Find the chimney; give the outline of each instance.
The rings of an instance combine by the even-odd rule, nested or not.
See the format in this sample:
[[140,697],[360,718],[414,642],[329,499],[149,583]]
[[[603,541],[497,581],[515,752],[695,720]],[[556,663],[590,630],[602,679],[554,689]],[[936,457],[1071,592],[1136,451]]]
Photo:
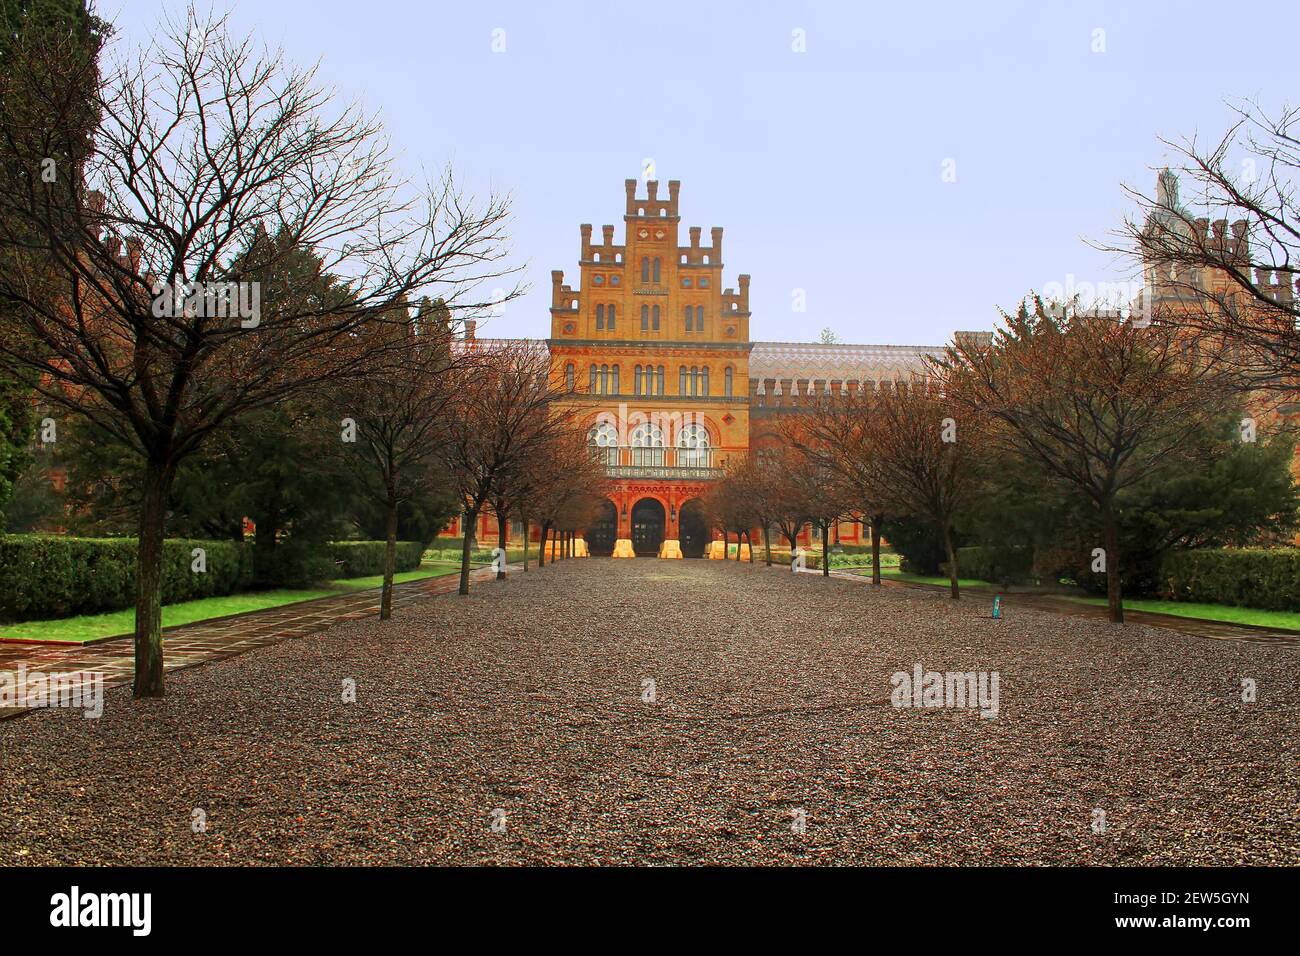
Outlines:
[[712,227],[711,232],[713,246],[714,264],[720,264],[722,260],[722,245],[723,227]]
[[635,215],[635,207],[636,197],[635,199],[637,179],[625,179],[626,205],[626,215]]
[[475,341],[476,325],[476,320],[472,319],[464,319],[464,339],[467,341]]

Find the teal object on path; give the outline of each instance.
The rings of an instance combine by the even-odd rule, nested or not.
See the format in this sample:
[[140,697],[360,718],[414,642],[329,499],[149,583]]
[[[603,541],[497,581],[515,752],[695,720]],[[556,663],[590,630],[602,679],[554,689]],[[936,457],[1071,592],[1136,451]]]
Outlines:
[[994,601],[992,615],[993,619],[1001,619],[1001,596],[996,594]]

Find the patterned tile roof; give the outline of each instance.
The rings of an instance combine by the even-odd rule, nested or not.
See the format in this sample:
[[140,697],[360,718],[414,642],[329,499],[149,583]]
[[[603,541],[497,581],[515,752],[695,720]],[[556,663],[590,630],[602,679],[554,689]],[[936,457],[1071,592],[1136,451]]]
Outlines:
[[754,342],[750,357],[750,377],[756,379],[808,379],[889,381],[907,378],[913,372],[925,372],[925,357],[940,357],[945,353],[942,346],[865,345],[779,342]]

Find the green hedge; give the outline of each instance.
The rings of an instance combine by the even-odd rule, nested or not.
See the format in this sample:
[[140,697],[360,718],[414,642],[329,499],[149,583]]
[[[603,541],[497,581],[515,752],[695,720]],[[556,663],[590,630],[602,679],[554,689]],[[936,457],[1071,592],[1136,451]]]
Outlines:
[[1213,603],[1272,610],[1300,610],[1300,548],[1277,549],[1211,549],[1170,552],[1161,562],[1161,577],[1167,599],[1179,601]]
[[[328,543],[329,558],[338,568],[332,576],[338,578],[362,577],[382,574],[386,545],[385,541],[342,541]],[[395,568],[396,572],[418,570],[424,549],[420,542],[398,541],[396,545]]]
[[[0,535],[0,618],[9,621],[62,617],[131,607],[135,601],[136,539],[106,539],[35,535]],[[162,598],[166,604],[232,593],[248,586],[254,580],[250,551],[238,542],[170,539],[163,543]],[[201,574],[191,570],[193,548],[204,548],[207,570]]]

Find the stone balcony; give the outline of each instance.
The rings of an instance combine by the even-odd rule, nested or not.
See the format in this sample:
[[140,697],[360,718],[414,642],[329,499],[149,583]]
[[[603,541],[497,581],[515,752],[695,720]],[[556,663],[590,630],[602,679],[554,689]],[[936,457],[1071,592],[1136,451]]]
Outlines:
[[711,480],[721,478],[723,474],[723,459],[727,456],[719,456],[714,449],[693,449],[673,447],[647,447],[611,446],[592,449],[594,456],[604,464],[607,474],[614,478]]

